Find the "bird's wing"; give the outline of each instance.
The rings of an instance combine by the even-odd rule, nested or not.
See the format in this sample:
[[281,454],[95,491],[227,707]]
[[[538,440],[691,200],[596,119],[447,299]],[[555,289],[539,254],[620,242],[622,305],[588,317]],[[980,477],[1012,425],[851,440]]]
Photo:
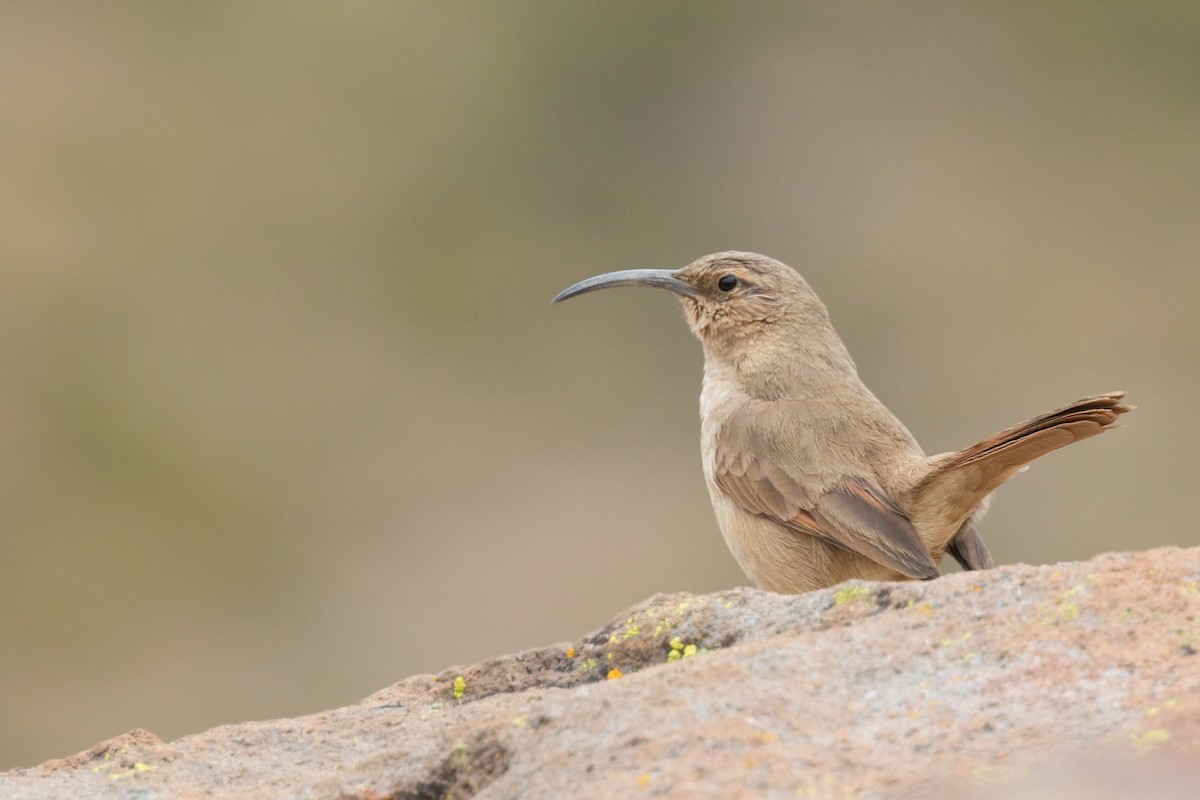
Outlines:
[[717,487],[745,510],[780,522],[800,533],[812,535],[866,557],[912,578],[936,578],[939,569],[911,523],[888,498],[873,476],[849,475],[845,465],[822,444],[821,435],[836,434],[837,420],[828,416],[814,426],[809,403],[756,402],[747,404],[727,418],[716,433],[713,476]]

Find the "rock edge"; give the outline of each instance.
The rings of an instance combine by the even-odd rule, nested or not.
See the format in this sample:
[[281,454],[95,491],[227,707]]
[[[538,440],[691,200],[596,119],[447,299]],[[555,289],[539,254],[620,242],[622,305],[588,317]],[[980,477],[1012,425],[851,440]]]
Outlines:
[[[229,798],[330,797],[365,799],[555,797],[578,792],[596,796],[721,797],[807,796],[868,797],[986,796],[1016,779],[1102,752],[1104,765],[1128,763],[1142,791],[1149,758],[1170,763],[1156,774],[1200,777],[1200,659],[1200,549],[1165,548],[1045,567],[1011,566],[920,583],[860,583],[790,597],[744,588],[708,595],[655,595],[584,639],[407,679],[350,706],[300,718],[223,726],[167,744],[138,729],[76,755],[0,775],[0,796],[13,799],[50,797]],[[1080,768],[1078,780],[1093,780],[1096,770]]]

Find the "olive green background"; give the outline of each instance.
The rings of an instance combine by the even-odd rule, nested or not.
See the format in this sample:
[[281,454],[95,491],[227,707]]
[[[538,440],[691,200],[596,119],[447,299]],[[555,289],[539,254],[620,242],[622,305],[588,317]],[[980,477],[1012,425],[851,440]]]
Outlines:
[[1123,387],[1140,407],[1124,429],[1050,457],[1000,491],[981,528],[1000,562],[1078,560],[1105,550],[1200,544],[1194,517],[1200,346],[1200,5],[1196,2],[607,2],[403,3],[398,2],[4,3],[0,24],[0,768],[66,755],[136,725],[169,739],[225,722],[302,714],[351,702],[406,676],[579,636],[656,591],[710,591],[744,583],[712,520],[698,461],[699,349],[665,292],[617,290],[550,307],[555,292],[594,273],[632,267],[677,267],[716,249],[763,251],[799,268],[826,302],[866,381],[932,452],[957,449],[1016,421],[1088,394]]

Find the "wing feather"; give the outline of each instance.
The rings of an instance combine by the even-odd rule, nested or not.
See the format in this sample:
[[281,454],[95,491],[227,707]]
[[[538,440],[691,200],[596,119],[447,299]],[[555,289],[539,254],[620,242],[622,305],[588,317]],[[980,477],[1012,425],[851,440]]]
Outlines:
[[[717,487],[745,510],[777,521],[802,534],[812,535],[914,578],[932,578],[938,574],[937,566],[910,521],[888,498],[872,475],[847,475],[845,469],[820,470],[813,447],[817,438],[807,423],[813,423],[811,403],[795,409],[784,401],[752,403],[732,415],[717,432],[712,474]],[[825,417],[819,423],[837,423],[837,416]]]

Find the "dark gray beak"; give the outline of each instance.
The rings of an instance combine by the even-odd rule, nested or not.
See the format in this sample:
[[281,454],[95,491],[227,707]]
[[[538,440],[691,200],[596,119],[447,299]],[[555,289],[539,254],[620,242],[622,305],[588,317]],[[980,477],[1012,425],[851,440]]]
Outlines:
[[580,282],[559,293],[551,302],[557,303],[575,296],[602,289],[623,286],[647,286],[667,289],[677,294],[694,299],[699,298],[700,294],[692,285],[675,277],[675,273],[669,270],[653,269],[636,269],[609,273],[593,277]]

